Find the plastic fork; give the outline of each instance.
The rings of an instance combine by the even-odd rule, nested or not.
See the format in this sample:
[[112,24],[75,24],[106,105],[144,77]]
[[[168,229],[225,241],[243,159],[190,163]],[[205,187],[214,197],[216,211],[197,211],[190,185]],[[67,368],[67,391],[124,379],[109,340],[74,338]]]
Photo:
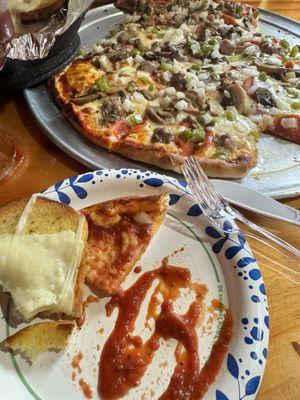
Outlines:
[[[216,190],[203,170],[198,159],[192,156],[187,159],[182,166],[182,170],[190,189],[196,198],[206,218],[210,224],[222,234],[238,233],[242,233],[245,235],[259,240],[278,251],[278,249],[267,243],[256,236],[246,231],[242,231],[240,228],[236,227],[226,229],[226,225],[223,224],[224,219],[234,220],[238,220],[251,229],[270,241],[274,243],[282,249],[285,255],[296,257],[298,263],[300,260],[300,250],[299,250],[267,230],[253,223],[232,207],[229,204]],[[292,281],[295,283],[300,283],[300,272],[293,271],[293,277]],[[295,282],[295,273],[297,276],[297,281]]]

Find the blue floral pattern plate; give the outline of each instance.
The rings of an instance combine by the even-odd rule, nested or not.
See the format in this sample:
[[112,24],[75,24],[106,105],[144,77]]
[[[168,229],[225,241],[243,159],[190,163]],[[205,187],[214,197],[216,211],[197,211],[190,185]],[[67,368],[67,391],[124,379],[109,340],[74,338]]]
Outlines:
[[[208,224],[185,183],[176,179],[148,171],[123,169],[119,170],[99,170],[70,178],[56,184],[43,192],[44,196],[68,204],[77,209],[114,198],[132,195],[145,195],[167,191],[170,196],[170,208],[163,225],[138,263],[144,272],[158,266],[162,258],[169,255],[173,265],[183,266],[190,269],[193,280],[205,283],[209,289],[206,301],[208,307],[212,299],[217,298],[231,309],[233,317],[233,336],[219,373],[204,398],[208,400],[250,400],[255,398],[262,380],[266,362],[269,332],[269,319],[266,293],[260,270],[248,244],[242,235],[232,234],[223,236]],[[113,326],[116,316],[106,317],[104,308],[107,298],[103,298],[99,303],[92,304],[87,310],[86,322],[82,328],[73,335],[66,351],[59,353],[45,352],[31,367],[17,354],[0,352],[1,395],[7,400],[21,399],[52,400],[58,398],[77,400],[85,398],[78,383],[80,376],[91,386],[94,398],[98,398],[97,389],[97,370],[101,349]],[[139,386],[131,390],[125,398],[130,399],[147,398],[158,398],[166,388],[174,367],[174,350],[176,343],[164,341],[148,369]],[[222,322],[220,314],[210,326],[204,318],[203,325],[207,327],[199,331],[199,346],[202,365],[207,361],[213,344],[218,335]],[[1,300],[5,318],[0,321],[0,341],[18,329],[13,327],[13,316],[9,299],[5,295]],[[82,374],[75,373],[71,366],[72,359],[80,350],[84,356],[81,364]],[[124,288],[129,287],[139,276],[133,271],[124,282]],[[141,319],[136,325],[136,329],[144,339],[148,334]],[[178,311],[183,310],[189,303],[189,296],[185,295],[179,300]],[[234,222],[224,221],[225,226],[230,227]],[[178,249],[183,247],[185,250],[174,255]],[[86,294],[90,294],[90,289],[86,287]],[[162,373],[161,365],[167,365]]]

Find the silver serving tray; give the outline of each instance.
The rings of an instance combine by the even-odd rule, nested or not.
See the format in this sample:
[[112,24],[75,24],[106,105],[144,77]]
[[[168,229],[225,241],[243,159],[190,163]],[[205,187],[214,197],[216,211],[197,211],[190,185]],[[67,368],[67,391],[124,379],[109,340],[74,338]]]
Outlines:
[[[39,125],[47,137],[51,140],[63,151],[92,170],[104,168],[145,168],[174,176],[181,177],[168,171],[163,171],[150,165],[133,161],[121,156],[107,151],[98,147],[79,134],[68,122],[57,107],[47,86],[42,85],[37,87],[24,90],[25,98],[30,109]],[[300,146],[264,134],[259,143],[259,163],[248,176],[238,181],[275,198],[280,198],[296,196],[300,194]],[[112,5],[108,5],[91,10],[87,14],[79,32],[83,46],[92,45],[105,36],[123,20],[124,15]],[[264,32],[282,38],[286,38],[294,43],[300,44],[300,23],[265,10],[261,10],[260,26]]]

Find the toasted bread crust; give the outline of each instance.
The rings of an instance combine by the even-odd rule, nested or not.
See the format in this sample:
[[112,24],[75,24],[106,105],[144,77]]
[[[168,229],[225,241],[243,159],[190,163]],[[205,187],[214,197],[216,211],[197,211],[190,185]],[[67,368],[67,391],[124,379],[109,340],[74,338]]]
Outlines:
[[64,0],[42,0],[36,6],[31,9],[25,10],[25,11],[21,9],[20,12],[20,18],[23,23],[28,23],[43,20],[48,18],[53,14],[58,11],[62,8],[64,4]]
[[32,361],[42,352],[53,349],[58,350],[62,349],[66,346],[68,339],[75,327],[75,323],[72,321],[58,321],[54,322],[48,322],[38,323],[24,328],[6,339],[3,343],[4,348],[8,348],[17,351],[24,352]]

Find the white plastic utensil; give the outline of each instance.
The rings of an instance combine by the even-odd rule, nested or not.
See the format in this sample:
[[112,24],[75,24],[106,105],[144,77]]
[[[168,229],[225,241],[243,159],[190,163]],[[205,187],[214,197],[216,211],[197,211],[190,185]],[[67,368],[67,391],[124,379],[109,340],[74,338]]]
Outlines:
[[212,179],[213,184],[217,191],[229,202],[235,205],[258,214],[290,223],[300,227],[300,212],[294,208],[284,205],[273,199],[255,190],[241,184],[229,181],[214,179]]

